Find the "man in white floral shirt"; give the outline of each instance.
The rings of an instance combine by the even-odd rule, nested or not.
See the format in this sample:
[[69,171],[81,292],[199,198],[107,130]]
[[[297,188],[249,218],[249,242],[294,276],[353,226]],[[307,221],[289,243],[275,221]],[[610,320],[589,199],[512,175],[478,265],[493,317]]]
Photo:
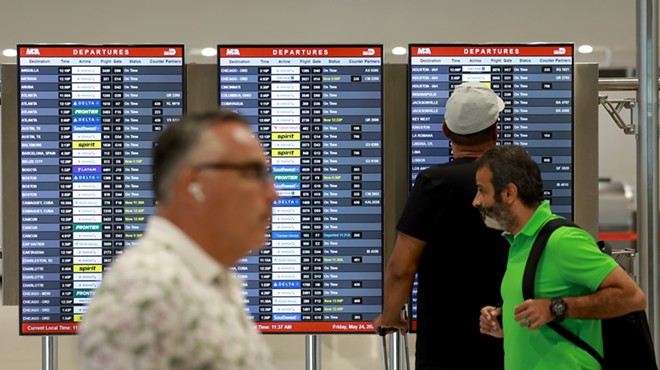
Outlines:
[[188,116],[169,126],[159,137],[154,153],[154,189],[158,203],[156,214],[150,218],[143,237],[111,266],[95,294],[82,320],[79,334],[81,365],[84,370],[184,370],[271,369],[270,352],[244,311],[241,284],[228,268],[252,250],[262,246],[269,221],[272,203],[277,198],[262,150],[245,118],[231,112],[221,111],[202,115]]

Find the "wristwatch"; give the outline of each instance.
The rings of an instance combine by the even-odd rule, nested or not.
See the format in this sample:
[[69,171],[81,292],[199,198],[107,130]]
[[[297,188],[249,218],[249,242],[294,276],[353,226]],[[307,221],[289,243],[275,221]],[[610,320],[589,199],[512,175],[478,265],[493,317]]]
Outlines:
[[566,302],[561,298],[559,297],[557,298],[553,298],[551,301],[550,309],[552,314],[555,316],[555,320],[556,322],[560,322],[564,320],[566,314],[567,308]]

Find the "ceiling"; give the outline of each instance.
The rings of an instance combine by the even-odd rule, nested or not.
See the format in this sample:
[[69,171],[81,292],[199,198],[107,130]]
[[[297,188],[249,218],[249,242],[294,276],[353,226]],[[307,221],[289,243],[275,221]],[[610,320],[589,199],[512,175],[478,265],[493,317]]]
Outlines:
[[[634,67],[636,56],[636,2],[615,0],[560,0],[546,1],[524,0],[411,0],[405,1],[383,0],[194,0],[184,1],[162,0],[114,0],[110,2],[94,0],[3,0],[0,10],[0,49],[13,48],[19,43],[82,43],[93,44],[116,43],[174,43],[186,45],[186,61],[194,63],[215,63],[215,58],[200,56],[201,49],[219,44],[317,44],[370,43],[384,44],[386,50],[412,43],[428,43],[462,42],[473,43],[500,42],[573,42],[577,45],[592,44],[595,52],[588,54],[576,54],[576,62],[596,62],[605,67],[615,66]],[[406,63],[407,56],[396,56],[388,52],[385,56],[385,63]],[[0,55],[0,64],[15,63],[15,59]]]

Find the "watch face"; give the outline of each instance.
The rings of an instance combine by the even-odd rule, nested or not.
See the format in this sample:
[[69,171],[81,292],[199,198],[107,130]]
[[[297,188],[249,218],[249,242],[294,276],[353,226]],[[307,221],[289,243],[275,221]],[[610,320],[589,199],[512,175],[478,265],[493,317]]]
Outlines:
[[566,306],[565,302],[561,299],[553,299],[552,302],[552,310],[553,314],[559,318],[563,318],[564,315],[566,310]]

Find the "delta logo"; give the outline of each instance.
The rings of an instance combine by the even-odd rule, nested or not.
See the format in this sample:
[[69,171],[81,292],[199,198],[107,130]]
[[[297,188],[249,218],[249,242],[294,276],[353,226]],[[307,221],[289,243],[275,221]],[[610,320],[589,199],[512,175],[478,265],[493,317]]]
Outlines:
[[27,48],[26,51],[26,55],[40,55],[40,52],[38,48]]
[[430,55],[431,53],[431,52],[430,48],[418,48],[417,53],[417,54],[422,55]]
[[240,56],[240,52],[239,49],[227,49],[226,54],[227,55]]

